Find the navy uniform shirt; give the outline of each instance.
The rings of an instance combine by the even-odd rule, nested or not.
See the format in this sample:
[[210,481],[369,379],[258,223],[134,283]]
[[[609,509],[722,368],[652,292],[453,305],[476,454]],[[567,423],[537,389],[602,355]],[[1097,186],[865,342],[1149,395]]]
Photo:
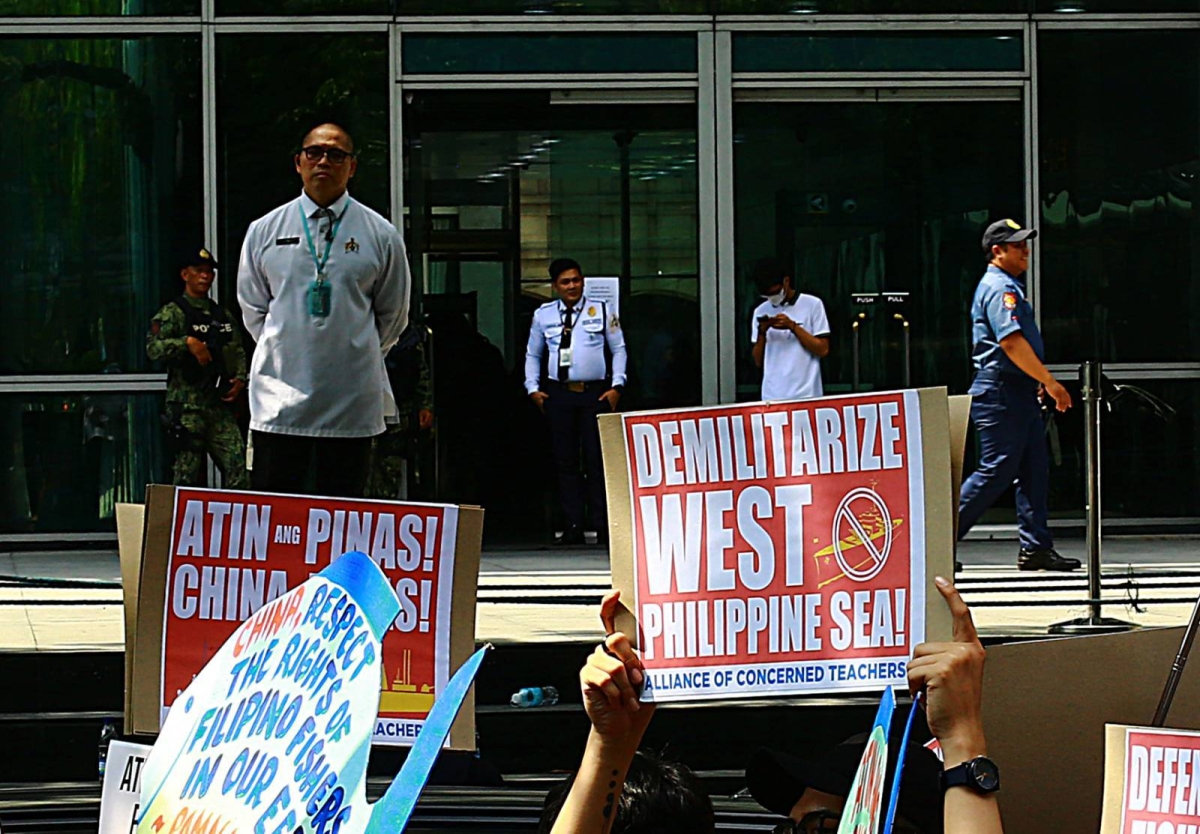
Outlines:
[[544,356],[547,360],[547,372],[550,379],[556,380],[559,364],[559,347],[568,314],[572,320],[571,361],[567,382],[594,382],[606,379],[609,375],[605,355],[606,344],[612,359],[611,375],[612,385],[624,385],[626,380],[627,356],[622,330],[615,317],[608,314],[606,304],[590,300],[584,295],[569,313],[561,299],[541,305],[535,312],[530,330],[525,366],[525,388],[531,394],[540,390],[541,362]]
[[993,376],[997,374],[1027,376],[1008,357],[1000,345],[1000,341],[1013,333],[1021,332],[1029,343],[1040,360],[1044,361],[1044,346],[1031,306],[1026,298],[1025,284],[1023,280],[1012,276],[994,265],[989,265],[976,290],[972,305],[973,350],[972,357],[977,376],[982,375]]

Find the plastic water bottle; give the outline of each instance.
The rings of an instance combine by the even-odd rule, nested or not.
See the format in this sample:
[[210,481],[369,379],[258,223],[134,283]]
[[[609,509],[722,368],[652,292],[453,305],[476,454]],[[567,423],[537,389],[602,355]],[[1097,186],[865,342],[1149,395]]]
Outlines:
[[109,747],[110,742],[117,737],[117,731],[114,725],[111,721],[105,721],[101,731],[99,739],[98,772],[99,780],[103,782],[106,770],[106,765]]
[[543,687],[523,687],[510,698],[510,706],[521,708],[527,708],[543,706],[551,706],[557,704],[559,699],[558,690],[552,686]]

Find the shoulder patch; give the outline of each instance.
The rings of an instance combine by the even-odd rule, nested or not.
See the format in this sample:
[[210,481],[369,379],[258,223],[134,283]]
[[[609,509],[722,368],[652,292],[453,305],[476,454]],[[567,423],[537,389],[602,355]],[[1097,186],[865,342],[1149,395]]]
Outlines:
[[1003,295],[1003,306],[1007,309],[1011,310],[1017,307],[1018,300],[1016,294],[1012,292],[1005,292]]

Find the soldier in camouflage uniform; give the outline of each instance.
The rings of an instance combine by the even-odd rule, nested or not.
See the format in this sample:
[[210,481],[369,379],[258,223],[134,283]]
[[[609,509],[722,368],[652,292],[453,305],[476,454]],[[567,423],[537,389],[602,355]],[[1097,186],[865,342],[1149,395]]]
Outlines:
[[239,335],[225,309],[207,297],[218,266],[206,248],[191,249],[181,263],[181,276],[186,288],[181,296],[163,307],[153,318],[147,338],[147,354],[151,360],[165,360],[168,368],[167,411],[164,421],[175,447],[173,482],[177,485],[199,485],[205,454],[210,454],[223,475],[225,488],[244,489],[249,488],[244,440],[230,407],[244,389],[247,376],[246,356]]
[[365,493],[368,498],[395,499],[400,496],[401,482],[404,472],[403,460],[412,458],[411,450],[419,436],[419,432],[430,430],[433,422],[433,398],[430,369],[427,359],[426,328],[423,323],[413,322],[384,360],[399,414],[398,422],[389,424],[386,432],[373,441],[370,473]]

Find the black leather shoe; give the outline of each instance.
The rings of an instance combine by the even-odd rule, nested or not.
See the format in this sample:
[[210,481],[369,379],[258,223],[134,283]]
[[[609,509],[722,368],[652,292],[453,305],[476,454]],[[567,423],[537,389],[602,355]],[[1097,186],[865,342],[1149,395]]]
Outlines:
[[585,544],[584,531],[579,527],[568,527],[559,539],[557,543],[564,546],[576,546]]
[[1063,557],[1053,549],[1039,550],[1031,550],[1021,549],[1018,560],[1018,568],[1022,571],[1035,571],[1039,570],[1064,572],[1076,570],[1081,567],[1081,562],[1073,558]]

